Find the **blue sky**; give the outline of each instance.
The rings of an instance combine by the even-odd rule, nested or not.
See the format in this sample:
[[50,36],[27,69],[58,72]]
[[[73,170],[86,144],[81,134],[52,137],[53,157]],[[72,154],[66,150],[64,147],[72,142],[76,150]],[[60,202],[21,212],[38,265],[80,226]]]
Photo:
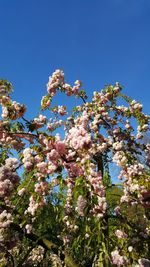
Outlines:
[[[39,105],[41,96],[46,93],[46,84],[49,76],[55,69],[60,68],[64,70],[66,76],[66,80],[70,83],[77,79],[82,80],[87,93],[91,95],[92,91],[99,90],[105,85],[119,81],[124,87],[124,93],[140,101],[144,104],[144,111],[149,114],[150,90],[150,0],[12,0],[0,0],[0,77],[10,80],[14,86],[14,98],[18,101],[28,105],[28,110],[27,117],[36,115]],[[63,98],[59,98],[60,104],[63,104]]]

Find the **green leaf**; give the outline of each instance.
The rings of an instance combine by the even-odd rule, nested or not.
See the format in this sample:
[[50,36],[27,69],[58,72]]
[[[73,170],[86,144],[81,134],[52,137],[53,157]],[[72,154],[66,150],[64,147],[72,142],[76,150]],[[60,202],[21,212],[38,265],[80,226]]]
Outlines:
[[42,238],[43,243],[50,249],[53,247],[57,247],[55,244],[48,240],[44,238],[43,240]]

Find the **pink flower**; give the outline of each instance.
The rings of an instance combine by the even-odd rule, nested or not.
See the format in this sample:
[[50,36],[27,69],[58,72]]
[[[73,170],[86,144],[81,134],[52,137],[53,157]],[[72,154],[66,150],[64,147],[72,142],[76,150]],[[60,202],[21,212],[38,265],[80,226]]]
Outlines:
[[66,145],[64,141],[59,141],[55,143],[55,147],[57,152],[61,155],[67,154],[66,153]]
[[45,162],[39,162],[37,165],[37,167],[38,171],[42,173],[46,173],[47,171],[47,163]]
[[118,266],[118,267],[122,266],[126,266],[128,264],[128,260],[126,256],[122,256],[120,255],[118,250],[117,249],[111,252],[112,262],[112,263]]
[[115,234],[119,239],[124,238],[126,238],[128,235],[124,232],[120,230],[117,230],[116,229]]
[[47,158],[50,162],[51,160],[54,161],[60,158],[60,156],[56,149],[52,149],[50,153],[47,154]]
[[66,138],[66,142],[68,142],[70,146],[76,150],[85,148],[86,147],[90,147],[91,143],[91,136],[85,128],[81,125],[80,126],[71,128],[69,131],[69,133]]
[[32,225],[31,224],[27,224],[25,227],[25,228],[27,232],[27,234],[30,234],[32,231]]
[[76,209],[77,213],[81,216],[84,216],[84,210],[86,206],[87,202],[85,198],[81,195],[80,195],[77,200],[77,204]]
[[23,196],[25,194],[26,190],[25,188],[21,188],[18,192],[19,197],[20,196]]

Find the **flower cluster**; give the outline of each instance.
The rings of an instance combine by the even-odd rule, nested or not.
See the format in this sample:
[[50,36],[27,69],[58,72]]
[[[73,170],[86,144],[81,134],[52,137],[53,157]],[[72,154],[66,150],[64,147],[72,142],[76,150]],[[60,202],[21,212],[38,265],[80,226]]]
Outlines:
[[57,106],[52,109],[53,113],[59,114],[59,115],[63,116],[67,114],[66,110],[66,106],[63,106],[59,105]]
[[[15,120],[23,116],[26,110],[26,109],[25,105],[22,105],[16,102],[17,101],[12,101],[8,103],[9,102],[5,102],[5,105],[3,100],[2,105],[2,118],[7,119]],[[8,101],[10,100],[8,99],[7,99]]]
[[79,91],[80,88],[82,84],[81,81],[77,80],[76,80],[73,87],[71,87],[71,85],[66,83],[63,85],[63,89],[66,93],[67,96],[76,95],[78,95]]
[[77,204],[76,209],[77,213],[81,216],[84,216],[84,211],[87,205],[87,200],[81,195],[80,195],[77,200]]
[[87,147],[90,147],[91,141],[91,136],[85,128],[81,125],[80,126],[74,127],[73,127],[70,129],[68,134],[66,138],[66,142],[69,143],[69,146],[74,149],[77,150],[83,149]]
[[33,123],[36,129],[43,127],[46,122],[46,116],[40,115],[38,116],[40,117],[34,118]]
[[[65,92],[67,96],[75,95],[76,96],[81,96],[85,94],[83,92],[79,93],[79,90],[82,84],[81,81],[77,80],[75,81],[74,86],[72,86],[69,84],[65,83],[64,74],[65,73],[61,70],[55,70],[51,76],[50,75],[49,80],[47,84],[47,89],[48,95],[42,97],[41,104],[42,109],[45,109],[49,107],[52,99],[55,95],[58,88],[61,92]],[[60,109],[58,110],[62,113]],[[64,114],[64,111],[63,112]]]
[[112,262],[113,264],[119,267],[122,266],[127,266],[129,262],[128,261],[128,260],[126,256],[122,256],[120,255],[118,250],[117,249],[111,252]]
[[115,234],[119,239],[126,238],[127,236],[127,234],[121,230],[117,230],[116,229]]
[[32,249],[32,251],[29,256],[28,258],[28,262],[30,265],[30,263],[34,265],[32,266],[37,266],[37,264],[41,263],[43,259],[44,255],[44,248],[42,246],[38,246],[38,247]]
[[0,197],[2,198],[6,198],[4,197],[10,196],[10,195],[16,187],[16,186],[20,179],[17,173],[16,174],[15,168],[17,164],[17,160],[14,158],[9,158],[7,159],[6,159],[5,163],[6,164],[1,167],[0,168]]
[[5,209],[4,211],[0,213],[0,228],[8,228],[13,221],[13,218],[11,213],[8,213]]
[[60,70],[56,70],[52,75],[52,76],[49,77],[49,80],[47,86],[47,92],[53,96],[56,92],[56,90],[58,87],[63,85],[64,83],[64,72]]
[[5,148],[11,147],[17,150],[18,151],[24,147],[24,142],[17,137],[19,136],[15,133],[12,133],[8,132],[9,127],[10,125],[9,126],[9,121],[1,120],[0,123],[0,145]]
[[32,215],[33,216],[35,216],[37,210],[42,207],[46,204],[44,198],[40,198],[42,199],[38,200],[38,203],[36,200],[32,195],[29,200],[29,206],[25,212],[25,214],[29,214],[28,213]]
[[47,127],[48,131],[52,132],[62,125],[63,123],[63,121],[61,120],[53,120],[52,117],[49,121],[49,123],[47,123]]
[[102,176],[100,172],[96,172],[94,169],[95,166],[92,164],[90,164],[89,172],[90,172],[88,176],[88,181],[90,182],[91,188],[91,196],[96,197],[96,201],[97,203],[93,205],[92,214],[98,218],[102,218],[106,212],[107,206],[105,192],[105,187],[103,185]]
[[24,168],[27,170],[31,170],[33,168],[35,160],[33,153],[33,150],[29,148],[25,148],[27,149],[24,149],[23,153],[23,157],[22,161],[24,165]]

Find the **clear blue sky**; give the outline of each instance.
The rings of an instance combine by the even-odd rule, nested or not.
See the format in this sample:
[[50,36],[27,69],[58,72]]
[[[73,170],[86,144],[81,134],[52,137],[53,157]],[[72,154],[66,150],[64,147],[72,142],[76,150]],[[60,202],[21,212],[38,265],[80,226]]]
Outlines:
[[150,114],[150,16],[150,0],[0,0],[0,77],[9,79],[14,85],[14,98],[20,102],[26,103],[29,107],[27,117],[31,114],[36,114],[36,109],[39,105],[40,97],[46,93],[45,83],[47,83],[48,77],[55,69],[60,68],[64,70],[67,82],[72,82],[77,79],[82,80],[85,88],[90,95],[92,91],[101,89],[104,85],[118,81],[125,86],[124,92],[134,98],[140,101],[144,104],[144,111]]

